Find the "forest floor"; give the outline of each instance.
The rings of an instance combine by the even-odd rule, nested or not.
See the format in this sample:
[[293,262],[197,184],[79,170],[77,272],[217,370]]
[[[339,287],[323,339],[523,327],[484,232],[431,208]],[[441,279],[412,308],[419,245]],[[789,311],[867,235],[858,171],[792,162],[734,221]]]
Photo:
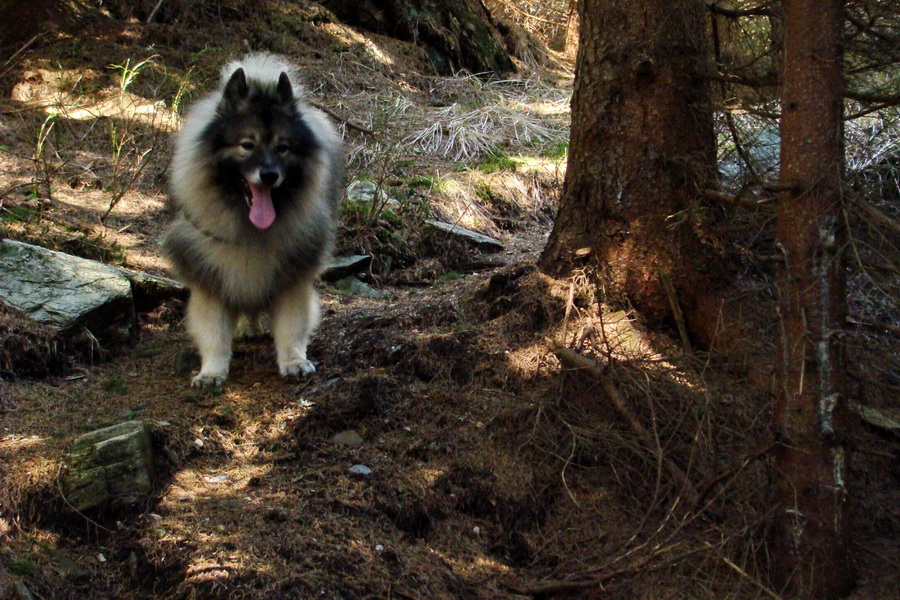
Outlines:
[[[365,207],[344,205],[339,253],[371,252],[376,259],[364,279],[384,294],[378,299],[355,298],[322,283],[323,322],[309,349],[318,372],[303,381],[281,380],[267,336],[237,342],[229,381],[220,391],[192,390],[182,362],[190,343],[183,330],[182,303],[173,300],[142,316],[137,340],[50,378],[0,381],[0,598],[34,598],[422,598],[512,599],[560,594],[575,598],[779,598],[766,582],[773,500],[769,494],[772,346],[760,337],[742,357],[683,353],[671,332],[648,331],[633,311],[601,303],[582,274],[566,280],[548,279],[534,265],[549,232],[564,173],[572,58],[555,54],[546,66],[520,64],[520,74],[503,81],[435,77],[420,47],[343,27],[313,2],[268,2],[262,15],[198,13],[173,25],[87,17],[37,38],[0,75],[0,214],[5,235],[157,274],[167,274],[157,243],[166,223],[165,172],[180,107],[199,96],[228,57],[249,47],[284,53],[298,64],[314,101],[376,132],[372,136],[344,126],[350,180],[372,180],[398,201],[370,220]],[[900,598],[900,445],[893,434],[855,423],[850,498],[855,517],[853,554],[860,580],[855,599]],[[74,437],[131,418],[150,424],[160,453],[155,494],[140,504],[81,514],[69,509],[58,485]],[[457,222],[502,240],[506,250],[489,255],[438,234],[421,224],[426,215]],[[861,353],[855,361],[855,397],[885,411],[896,410],[897,382],[865,371]],[[578,351],[604,369],[607,385],[560,364],[552,345],[572,346],[583,337]],[[617,393],[646,431],[639,434],[610,399]],[[858,342],[887,355],[895,341],[874,337]],[[369,468],[368,476],[350,471],[355,464]],[[671,477],[671,463],[687,477]]]

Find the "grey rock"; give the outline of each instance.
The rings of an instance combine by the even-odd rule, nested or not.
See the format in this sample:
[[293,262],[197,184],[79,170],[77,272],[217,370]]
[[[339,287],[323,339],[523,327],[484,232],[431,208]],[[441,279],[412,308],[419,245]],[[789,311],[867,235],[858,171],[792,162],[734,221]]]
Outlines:
[[62,483],[66,499],[75,509],[82,511],[97,507],[111,500],[133,502],[152,493],[153,469],[153,456],[152,439],[149,427],[141,421],[129,421],[82,435],[75,440],[67,459],[69,470]]
[[183,300],[187,298],[187,288],[175,280],[160,276],[153,275],[124,268],[118,270],[127,278],[131,285],[133,300],[136,312],[143,313],[151,311],[169,299],[179,299]]
[[388,196],[382,187],[380,190],[374,182],[365,180],[355,180],[348,186],[347,193],[347,201],[350,203],[373,204],[377,198],[380,205],[385,206],[395,206],[400,203],[394,198]]
[[432,227],[457,237],[486,251],[496,252],[502,250],[504,247],[502,243],[493,238],[457,225],[435,220],[425,220],[425,223]]
[[367,477],[372,475],[373,473],[372,469],[364,465],[360,464],[357,464],[352,466],[348,469],[348,473],[353,476],[362,477]]
[[50,556],[54,563],[57,570],[68,580],[76,580],[89,576],[89,571],[76,563],[70,556],[60,549],[52,548],[49,552]]
[[362,445],[364,442],[363,438],[354,430],[346,430],[335,434],[332,438],[333,442],[339,445],[344,446],[354,447]]
[[22,580],[16,579],[14,584],[16,593],[19,600],[36,600],[34,595],[30,591],[26,584]]
[[375,299],[383,297],[383,293],[379,291],[354,277],[347,277],[334,282],[334,286],[338,289],[352,295]]
[[4,304],[23,313],[33,320],[60,334],[64,334],[86,328],[98,339],[125,340],[135,332],[135,312],[130,283],[120,269],[98,262],[11,240],[1,240],[0,245],[0,298]]
[[128,566],[129,574],[131,578],[137,580],[140,574],[140,561],[135,551],[131,551],[128,558]]
[[336,281],[353,275],[359,272],[367,269],[372,259],[371,255],[354,255],[350,256],[333,257],[329,266],[321,273],[321,278],[326,281]]

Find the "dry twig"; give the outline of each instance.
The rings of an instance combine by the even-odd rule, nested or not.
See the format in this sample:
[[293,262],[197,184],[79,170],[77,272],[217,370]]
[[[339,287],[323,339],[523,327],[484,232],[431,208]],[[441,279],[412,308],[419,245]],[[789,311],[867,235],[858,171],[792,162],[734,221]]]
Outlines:
[[688,356],[693,356],[692,348],[686,325],[674,285],[669,275],[664,269],[660,268],[658,271],[659,278],[667,294],[668,298],[682,343],[684,354]]
[[329,108],[317,102],[310,102],[311,105],[327,114],[340,123],[344,123],[349,128],[370,135],[375,135],[374,131],[362,125],[356,123],[338,114]]
[[[634,431],[648,447],[652,448],[656,447],[653,437],[635,415],[628,405],[626,398],[622,395],[596,362],[589,358],[578,354],[572,350],[554,343],[553,351],[562,364],[570,368],[584,371],[599,382],[616,409]],[[683,470],[670,459],[662,455],[662,460],[666,469],[678,484],[688,506],[692,509],[698,505],[699,497],[695,488]]]

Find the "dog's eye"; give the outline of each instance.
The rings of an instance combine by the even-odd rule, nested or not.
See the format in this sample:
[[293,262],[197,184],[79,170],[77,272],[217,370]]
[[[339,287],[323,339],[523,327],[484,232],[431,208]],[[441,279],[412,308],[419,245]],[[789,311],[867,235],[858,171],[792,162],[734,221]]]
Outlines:
[[252,142],[248,141],[243,141],[240,145],[242,149],[246,151],[250,151],[254,150],[255,146],[256,145]]
[[289,150],[289,146],[286,144],[280,144],[276,146],[276,152],[279,154],[286,154]]

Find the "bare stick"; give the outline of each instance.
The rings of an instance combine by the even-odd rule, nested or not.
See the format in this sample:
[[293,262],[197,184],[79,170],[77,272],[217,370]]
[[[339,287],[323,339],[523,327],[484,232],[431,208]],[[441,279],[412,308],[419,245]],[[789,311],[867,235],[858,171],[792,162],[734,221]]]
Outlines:
[[[599,382],[616,409],[634,431],[649,448],[657,448],[654,438],[637,418],[629,407],[626,399],[618,390],[612,382],[603,372],[600,366],[590,358],[580,355],[570,349],[554,344],[553,351],[562,364],[570,368],[582,370]],[[695,488],[686,475],[674,462],[663,455],[660,457],[666,469],[681,488],[687,505],[691,508],[698,506],[699,496]]]
[[750,575],[726,556],[720,556],[720,559],[728,566],[734,570],[743,578],[767,596],[775,600],[783,600],[783,598],[761,582],[756,578]]
[[718,483],[738,473],[746,467],[752,462],[768,453],[775,447],[774,443],[766,445],[762,448],[755,451],[737,461],[735,466],[711,478],[702,484],[698,499],[700,502],[704,501],[709,494]]
[[900,223],[877,208],[871,203],[860,197],[856,197],[853,202],[877,224],[887,228],[896,233],[900,233]]
[[562,338],[565,343],[567,336],[567,328],[569,319],[574,303],[575,289],[576,289],[574,281],[570,281],[565,313],[562,330]]
[[41,37],[45,34],[42,32],[34,36],[14,53],[4,62],[3,69],[0,73],[0,77],[4,76],[12,67],[16,59]]
[[589,573],[578,573],[571,575],[569,579],[561,581],[552,581],[528,585],[513,585],[507,587],[518,594],[535,596],[540,595],[550,595],[602,587],[604,583],[616,578],[641,572],[645,573],[658,569],[667,567],[709,548],[702,546],[687,551],[668,561],[655,564],[650,564],[656,559],[678,546],[671,546],[654,552],[636,561],[631,565],[615,570],[591,576],[587,578],[579,578]]
[[365,134],[374,135],[374,131],[370,129],[349,120],[333,111],[329,108],[317,102],[308,102],[313,106],[324,112],[339,122],[346,124],[347,127],[361,132]]
[[784,193],[789,192],[798,194],[804,191],[802,186],[799,182],[793,181],[779,181],[775,182],[766,182],[761,186],[763,190],[773,193]]
[[684,354],[691,357],[693,353],[683,314],[679,304],[675,289],[671,279],[665,269],[659,268],[658,273],[661,282],[667,294],[668,298],[679,333],[682,342]]
[[159,0],[152,11],[151,12],[146,21],[147,24],[151,23],[154,19],[161,6],[162,5],[164,0]]
[[774,196],[759,198],[751,194],[747,197],[743,194],[734,195],[716,190],[708,189],[704,191],[704,196],[709,199],[726,204],[740,206],[749,210],[756,210],[766,205],[773,204],[776,200]]

